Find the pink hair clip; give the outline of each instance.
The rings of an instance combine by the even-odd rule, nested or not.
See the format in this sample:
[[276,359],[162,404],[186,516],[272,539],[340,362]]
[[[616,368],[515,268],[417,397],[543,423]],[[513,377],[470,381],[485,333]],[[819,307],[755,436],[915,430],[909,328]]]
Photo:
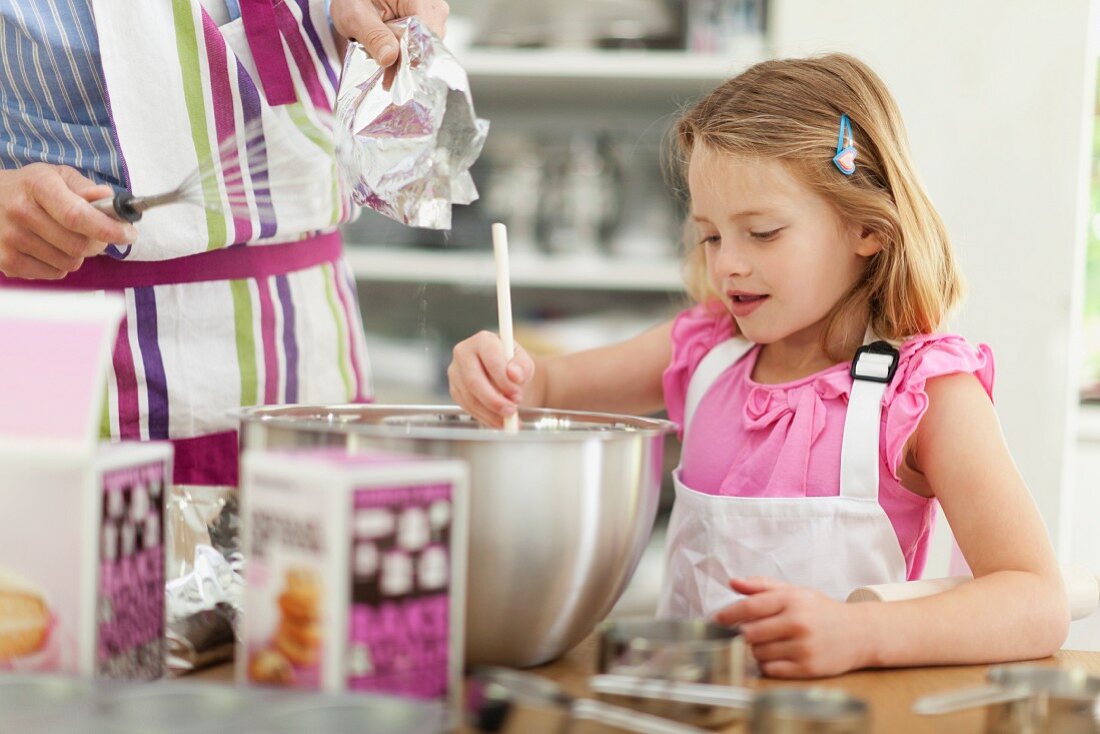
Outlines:
[[852,175],[855,170],[855,160],[857,152],[852,139],[852,132],[850,120],[846,114],[841,114],[840,123],[836,153],[832,159],[837,168],[845,175]]

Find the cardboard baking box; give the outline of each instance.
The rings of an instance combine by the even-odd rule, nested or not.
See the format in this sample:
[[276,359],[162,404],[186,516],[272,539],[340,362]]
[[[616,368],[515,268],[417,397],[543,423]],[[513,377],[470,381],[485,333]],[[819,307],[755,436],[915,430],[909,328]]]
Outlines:
[[0,560],[0,671],[54,672],[111,678],[153,679],[164,673],[164,502],[171,478],[172,449],[168,443],[103,443],[98,440],[110,355],[125,307],[120,296],[0,289],[0,344],[6,345],[0,363]]
[[331,692],[370,691],[441,702],[457,712],[463,661],[467,516],[467,469],[464,461],[389,454],[350,454],[326,448],[282,452],[249,449],[242,459],[242,543],[247,562],[243,625],[237,657],[237,681]]

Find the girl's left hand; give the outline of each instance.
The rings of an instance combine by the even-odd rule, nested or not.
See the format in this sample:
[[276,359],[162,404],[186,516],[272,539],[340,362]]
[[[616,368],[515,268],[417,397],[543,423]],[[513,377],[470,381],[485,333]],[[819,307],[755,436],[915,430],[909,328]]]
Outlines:
[[868,654],[870,636],[865,620],[866,605],[841,603],[810,589],[789,585],[766,577],[730,580],[730,588],[747,597],[718,612],[714,620],[723,625],[739,625],[764,675],[779,678],[802,678],[831,676],[866,666],[870,658]]

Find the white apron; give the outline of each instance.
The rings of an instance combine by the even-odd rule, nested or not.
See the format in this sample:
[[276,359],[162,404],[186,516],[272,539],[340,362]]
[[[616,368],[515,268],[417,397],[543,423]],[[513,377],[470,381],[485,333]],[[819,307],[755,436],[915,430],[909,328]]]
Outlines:
[[[853,383],[843,433],[839,496],[822,497],[761,498],[721,496],[699,492],[683,484],[679,466],[674,473],[675,500],[667,535],[666,576],[658,609],[658,617],[708,618],[742,597],[729,588],[730,577],[766,576],[788,583],[813,588],[841,601],[858,586],[906,580],[906,565],[893,526],[878,501],[879,471],[879,433],[883,395],[898,357],[873,351],[880,344],[857,352]],[[753,344],[736,336],[714,347],[702,361],[689,382],[684,415],[684,445],[692,439],[691,425],[697,406],[718,377],[751,350]]]

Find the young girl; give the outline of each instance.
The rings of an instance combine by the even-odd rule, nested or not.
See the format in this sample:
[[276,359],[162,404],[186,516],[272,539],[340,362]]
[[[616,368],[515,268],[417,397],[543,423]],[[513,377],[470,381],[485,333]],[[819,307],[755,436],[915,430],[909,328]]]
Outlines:
[[[937,330],[962,289],[946,230],[914,171],[898,109],[881,80],[860,61],[842,54],[818,58],[763,62],[724,84],[686,113],[677,127],[677,145],[686,164],[694,238],[688,257],[689,290],[699,304],[668,323],[621,344],[535,362],[522,351],[506,365],[499,338],[485,331],[457,345],[449,372],[452,397],[485,424],[498,425],[520,405],[644,414],[664,407],[682,428],[683,448],[668,536],[667,570],[659,615],[703,617],[741,626],[765,674],[780,677],[826,676],[862,667],[978,663],[1048,656],[1060,647],[1070,620],[1060,575],[1042,520],[1006,448],[991,400],[994,371],[991,350]],[[884,604],[844,604],[847,594],[858,586],[920,578],[939,501],[976,579],[951,591],[918,600]]]

